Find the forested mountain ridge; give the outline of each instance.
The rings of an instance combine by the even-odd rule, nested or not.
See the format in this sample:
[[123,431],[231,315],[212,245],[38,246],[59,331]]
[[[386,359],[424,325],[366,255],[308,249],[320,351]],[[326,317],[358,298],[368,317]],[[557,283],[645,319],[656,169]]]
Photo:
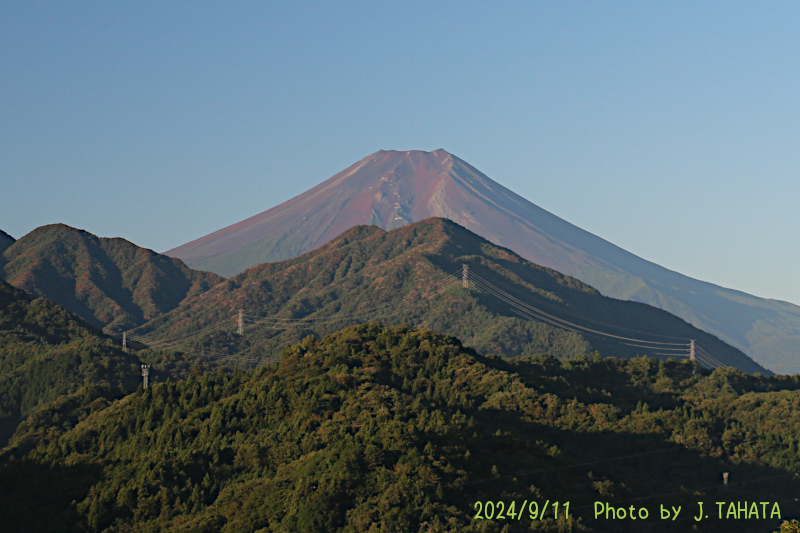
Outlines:
[[640,257],[562,219],[498,183],[462,159],[442,149],[429,152],[417,150],[381,150],[366,157],[314,187],[281,204],[249,218],[166,252],[192,266],[232,276],[261,262],[286,260],[317,248],[355,225],[372,224],[388,230],[432,217],[445,217],[533,262],[581,279],[607,296],[651,304],[676,315],[741,350],[772,371],[791,374],[800,372],[800,305],[760,297],[685,276]]
[[[779,506],[781,519],[796,517],[800,509],[794,500],[800,441],[798,379],[753,377],[726,368],[694,374],[690,362],[582,357],[567,362],[541,356],[510,361],[480,356],[454,339],[423,330],[367,324],[286,348],[279,364],[246,373],[193,375],[187,381],[162,383],[117,401],[102,388],[88,388],[38,411],[21,427],[0,459],[0,496],[5,526],[18,531],[194,531],[227,533],[237,531],[325,533],[375,531],[430,532],[618,531],[634,524],[638,531],[769,532],[781,522],[776,516],[710,519],[694,522],[699,500],[715,511],[714,501],[766,501]],[[479,519],[476,502],[522,506],[522,502],[551,503],[544,517]],[[593,518],[593,502],[649,508],[650,520],[635,522]],[[675,521],[659,520],[659,504],[684,508]],[[732,483],[723,491],[721,472],[729,472]],[[558,520],[552,514],[555,501],[562,503]]]
[[[218,354],[240,352],[253,361],[273,360],[285,344],[298,341],[309,334],[320,336],[352,324],[374,319],[393,324],[408,323],[457,337],[483,353],[511,357],[544,353],[567,358],[598,350],[605,356],[631,357],[638,354],[663,353],[672,348],[652,350],[644,344],[562,329],[521,317],[504,293],[580,326],[603,331],[623,338],[636,337],[651,342],[688,343],[692,338],[719,357],[720,361],[748,372],[769,372],[738,351],[670,314],[647,305],[604,297],[590,286],[554,270],[536,265],[448,220],[433,218],[387,232],[374,226],[355,226],[318,250],[282,262],[257,265],[203,293],[186,300],[180,306],[138,328],[136,333],[154,341],[180,338],[228,320],[228,326],[194,342],[192,350]],[[229,320],[241,310],[256,327],[248,328],[244,338],[234,334],[236,326]],[[466,291],[458,281],[463,264],[467,264],[476,281]],[[484,280],[503,293],[487,291]]]
[[134,391],[139,383],[139,361],[135,356],[123,353],[111,340],[61,307],[44,298],[37,298],[0,280],[0,443],[5,441],[22,419],[38,407],[64,394],[73,393],[83,386],[98,383],[108,383],[119,391]]
[[3,253],[0,275],[11,284],[32,294],[45,297],[61,305],[96,327],[113,334],[135,327],[173,308],[187,298],[204,291],[224,279],[216,274],[191,270],[180,260],[167,257],[137,246],[121,238],[100,238],[87,232],[61,224],[40,227],[11,244]]

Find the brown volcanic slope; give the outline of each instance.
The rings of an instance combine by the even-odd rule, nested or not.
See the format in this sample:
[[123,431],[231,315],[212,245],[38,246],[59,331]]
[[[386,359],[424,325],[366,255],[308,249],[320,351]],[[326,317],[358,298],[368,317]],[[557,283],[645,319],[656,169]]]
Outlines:
[[610,296],[647,303],[666,310],[736,346],[768,368],[781,373],[800,373],[800,307],[786,302],[764,299],[696,280],[664,268],[636,256],[553,215],[488,178],[466,162],[440,149],[432,152],[414,151],[378,151],[304,193],[260,214],[169,251],[165,254],[183,259],[189,266],[230,276],[258,263],[292,258],[323,245],[348,228],[360,224],[373,224],[387,230],[430,217],[446,217],[499,245],[510,248],[528,260],[578,278]]
[[207,290],[223,279],[214,273],[193,271],[180,261],[137,246],[122,238],[100,238],[87,232],[61,224],[42,226],[16,241],[1,254],[0,276],[11,284],[32,294],[52,300],[107,333],[119,333],[137,326],[176,307],[186,298]]

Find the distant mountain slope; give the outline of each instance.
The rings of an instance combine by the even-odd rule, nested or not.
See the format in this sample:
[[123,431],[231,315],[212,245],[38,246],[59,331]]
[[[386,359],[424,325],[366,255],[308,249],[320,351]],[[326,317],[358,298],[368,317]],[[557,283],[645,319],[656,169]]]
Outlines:
[[[317,250],[286,261],[258,265],[186,301],[176,309],[142,326],[137,332],[153,339],[175,339],[227,321],[229,325],[195,347],[211,353],[246,349],[249,356],[258,360],[278,352],[286,343],[297,341],[309,334],[324,335],[346,325],[376,319],[395,324],[409,323],[460,338],[468,345],[485,353],[509,357],[546,353],[561,357],[573,357],[599,349],[603,355],[624,357],[669,352],[672,346],[649,349],[647,342],[687,343],[693,338],[725,363],[751,373],[766,371],[738,350],[676,317],[651,306],[604,297],[581,281],[528,262],[510,251],[493,244],[447,219],[433,218],[387,232],[373,226],[357,226]],[[463,264],[468,264],[476,283],[481,278],[506,293],[550,314],[583,326],[621,337],[633,337],[645,340],[642,344],[591,334],[583,335],[520,317],[503,294],[474,283],[469,291],[462,289],[457,278]],[[243,339],[233,333],[236,326],[229,321],[241,308],[250,322],[261,321],[261,326],[249,329]]]
[[14,238],[9,235],[0,229],[0,253],[3,252],[15,242]]
[[35,295],[46,297],[85,319],[89,323],[110,333],[118,333],[141,324],[175,307],[186,298],[206,290],[224,279],[216,274],[191,270],[178,259],[167,257],[137,246],[121,238],[99,238],[85,231],[59,224],[40,227],[13,243],[3,254],[2,277],[13,285]]
[[12,245],[15,241],[11,236],[1,230],[0,231],[0,268],[1,270],[6,261],[3,255],[6,249]]
[[190,266],[230,276],[258,263],[291,258],[321,246],[346,229],[359,224],[373,224],[388,230],[433,216],[448,218],[495,243],[511,249],[529,260],[579,278],[609,296],[648,303],[674,313],[698,327],[745,351],[762,365],[781,373],[800,373],[800,307],[786,302],[764,299],[697,280],[669,270],[634,255],[555,216],[495,182],[464,161],[442,150],[430,151],[378,151],[308,191],[280,205],[165,253],[183,259]]
[[81,386],[105,382],[128,391],[135,390],[139,382],[139,361],[135,356],[126,354],[96,330],[59,306],[44,298],[36,298],[0,280],[0,447],[22,418],[37,407],[61,395],[77,391]]

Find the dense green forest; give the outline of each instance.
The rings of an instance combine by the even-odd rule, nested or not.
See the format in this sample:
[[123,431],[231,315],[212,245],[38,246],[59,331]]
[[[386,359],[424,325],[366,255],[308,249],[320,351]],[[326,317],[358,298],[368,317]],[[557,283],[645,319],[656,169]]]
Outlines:
[[[186,300],[175,309],[156,318],[134,331],[148,344],[178,339],[209,328],[209,335],[192,337],[182,348],[189,354],[221,359],[224,365],[275,361],[284,346],[312,334],[319,337],[372,318],[396,325],[406,323],[454,336],[482,353],[512,358],[543,353],[567,359],[597,351],[604,355],[627,357],[665,352],[668,348],[648,349],[648,341],[687,343],[693,339],[725,363],[751,373],[770,373],[739,351],[670,314],[647,305],[608,298],[578,280],[524,260],[512,252],[491,243],[447,219],[430,219],[387,232],[373,226],[354,227],[319,249],[288,261],[258,265]],[[487,291],[483,279],[494,287],[539,309],[584,327],[623,337],[645,338],[645,344],[563,329],[519,315],[506,297]],[[244,337],[237,335],[234,317],[243,309],[249,327]],[[463,263],[469,266],[472,278],[469,289],[462,289],[459,279]],[[224,357],[229,353],[241,353],[241,359]]]
[[0,238],[0,276],[13,285],[34,295],[48,298],[76,314],[90,324],[111,334],[117,334],[142,324],[174,308],[187,298],[200,293],[223,280],[221,276],[211,273],[191,270],[179,259],[171,258],[137,246],[122,238],[100,238],[85,231],[61,224],[54,224],[38,228],[16,241]]
[[[142,323],[130,345],[153,347],[125,354],[118,343],[53,302],[0,283],[0,447],[0,530],[58,532],[279,532],[754,531],[796,531],[800,509],[796,499],[800,461],[800,378],[746,374],[728,367],[709,371],[683,360],[637,357],[642,347],[545,325],[516,314],[508,294],[581,326],[644,339],[694,339],[729,363],[751,372],[764,371],[740,352],[669,314],[645,305],[606,298],[580,281],[526,261],[447,220],[433,219],[388,232],[372,227],[355,227],[317,251],[280,263],[259,265],[229,280],[190,271],[183,264],[118,239],[101,239],[62,225],[47,227],[9,245],[0,266],[38,291],[54,290],[77,305],[98,326],[114,332]],[[648,519],[595,517],[596,505],[649,513]],[[140,363],[152,364],[153,385],[146,391],[140,387]],[[474,275],[467,289],[457,279],[463,263]],[[235,333],[238,310],[244,309],[245,335]],[[661,508],[682,509],[673,519],[661,519]],[[709,518],[693,519],[702,500]],[[165,341],[190,335],[188,342],[176,345]]]
[[123,353],[110,339],[59,306],[43,298],[36,298],[0,280],[0,444],[4,443],[19,422],[38,406],[54,400],[61,395],[75,392],[83,385],[104,382],[111,384],[121,393],[134,391],[138,385],[139,361],[135,356]]
[[[138,532],[308,532],[725,531],[769,532],[800,513],[796,499],[800,461],[800,379],[751,376],[732,369],[697,370],[687,361],[663,361],[651,358],[618,359],[587,355],[563,361],[550,356],[530,356],[510,360],[482,356],[453,338],[407,327],[388,327],[373,323],[346,329],[319,340],[309,337],[285,349],[279,364],[245,372],[206,374],[198,370],[182,382],[167,381],[121,398],[108,385],[90,385],[37,410],[22,424],[0,458],[0,497],[4,527],[11,531]],[[650,511],[647,520],[594,518],[595,502]],[[717,518],[717,502],[769,502],[766,518],[748,513]],[[659,517],[659,506],[683,508],[674,521]],[[550,509],[532,520],[530,507],[516,517],[523,503]],[[697,501],[704,501],[710,517],[696,523]],[[722,472],[729,472],[729,485],[723,485]],[[496,517],[503,501],[505,518]]]

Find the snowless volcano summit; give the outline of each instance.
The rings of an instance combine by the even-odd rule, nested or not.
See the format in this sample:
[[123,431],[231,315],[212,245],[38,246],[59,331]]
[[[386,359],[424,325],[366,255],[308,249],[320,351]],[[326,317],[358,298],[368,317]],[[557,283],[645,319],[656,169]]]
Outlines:
[[[578,232],[582,231],[547,212],[495,182],[469,164],[441,149],[433,151],[377,151],[310,190],[271,209],[167,252],[169,256],[179,257],[194,268],[209,270],[229,277],[259,263],[287,259],[317,248],[351,227],[364,224],[375,225],[388,230],[431,217],[448,218],[498,244],[517,250],[535,247],[541,264],[558,269],[564,269],[573,261],[547,246],[559,224]],[[523,234],[509,229],[518,225]]]
[[459,158],[442,149],[431,151],[377,151],[297,197],[252,217],[166,252],[196,269],[209,270],[228,277],[259,263],[288,259],[320,247],[354,225],[370,224],[389,230],[431,217],[448,218],[494,243],[509,248],[526,259],[576,277],[609,296],[647,303],[668,311],[738,347],[766,367],[781,373],[799,373],[800,365],[800,307],[789,303],[764,299],[683,276],[641,258],[563,220],[499,184]]

